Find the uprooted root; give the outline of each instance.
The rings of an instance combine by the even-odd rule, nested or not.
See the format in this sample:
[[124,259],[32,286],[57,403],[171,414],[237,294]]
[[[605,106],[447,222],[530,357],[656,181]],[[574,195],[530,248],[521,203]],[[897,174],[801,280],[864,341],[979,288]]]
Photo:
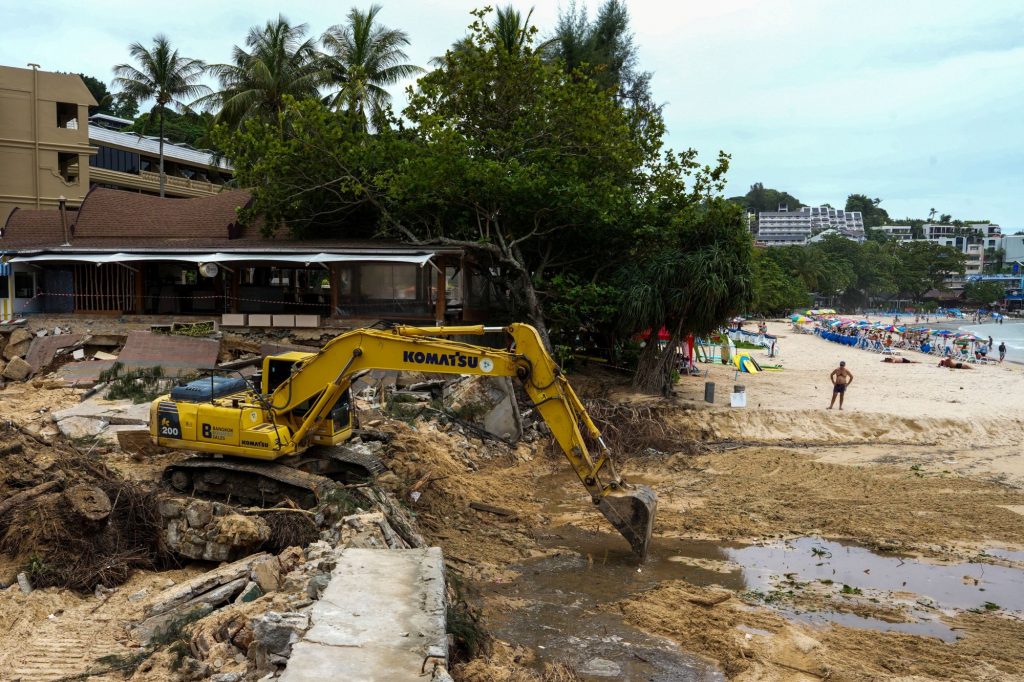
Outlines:
[[312,516],[301,511],[285,510],[269,510],[259,516],[268,524],[270,531],[270,536],[263,546],[264,550],[277,554],[291,546],[304,547],[319,538],[319,530],[316,522]]
[[637,406],[613,402],[601,399],[584,400],[588,413],[601,432],[605,443],[615,452],[637,457],[649,451],[668,452],[683,452],[687,454],[699,454],[709,451],[704,444],[685,435],[678,425],[678,420],[669,418],[657,406]]
[[171,564],[171,555],[164,547],[161,522],[155,494],[126,481],[107,481],[98,484],[112,502],[111,514],[103,522],[95,524],[84,522],[65,502],[61,493],[45,494],[14,509],[0,520],[0,550],[10,555],[28,558],[25,569],[32,584],[37,587],[53,586],[81,591],[91,591],[97,586],[114,587],[127,581],[133,570],[158,568]]

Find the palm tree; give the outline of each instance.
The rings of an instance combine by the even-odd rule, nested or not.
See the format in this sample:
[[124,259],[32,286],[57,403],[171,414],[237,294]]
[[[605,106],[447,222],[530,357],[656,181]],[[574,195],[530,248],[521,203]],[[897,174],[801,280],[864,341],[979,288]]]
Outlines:
[[245,41],[248,51],[236,45],[232,52],[232,63],[212,65],[209,70],[218,78],[221,90],[203,99],[202,103],[209,108],[219,107],[218,121],[236,125],[247,119],[273,120],[284,107],[284,97],[289,96],[299,99],[319,97],[319,86],[325,76],[313,38],[304,39],[308,28],[306,24],[292,26],[284,16],[279,15],[278,19],[269,21],[263,27],[253,26],[249,31]]
[[122,94],[140,101],[155,99],[155,104],[152,111],[157,113],[159,121],[159,179],[160,197],[164,196],[165,185],[164,164],[164,110],[169,104],[180,112],[189,111],[189,102],[209,92],[209,88],[199,82],[207,68],[203,61],[181,56],[177,49],[173,49],[166,36],[159,34],[153,38],[153,47],[148,49],[138,42],[129,45],[129,53],[138,66],[125,63],[114,67],[114,84],[122,89]]
[[410,44],[408,36],[404,31],[376,24],[375,19],[381,9],[381,5],[372,5],[366,13],[352,7],[345,24],[338,24],[328,29],[320,39],[326,53],[322,59],[330,81],[340,88],[330,99],[331,107],[338,108],[344,106],[364,131],[371,121],[378,127],[391,96],[384,87],[423,72],[422,68],[405,62],[408,58],[402,47]]

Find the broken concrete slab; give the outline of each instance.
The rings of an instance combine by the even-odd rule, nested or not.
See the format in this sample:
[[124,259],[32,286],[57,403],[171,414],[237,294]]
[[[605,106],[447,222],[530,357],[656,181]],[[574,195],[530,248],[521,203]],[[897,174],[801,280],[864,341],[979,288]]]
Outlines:
[[159,366],[169,375],[181,374],[200,369],[212,368],[217,364],[220,342],[216,339],[188,337],[142,331],[132,331],[128,335],[125,345],[118,358],[119,362],[127,369],[149,368]]
[[186,581],[177,584],[156,595],[153,601],[144,614],[148,617],[168,612],[222,585],[228,584],[241,578],[247,578],[255,562],[268,558],[272,555],[261,552],[232,563],[223,565],[218,568]]
[[118,400],[112,401],[94,397],[53,414],[58,421],[72,417],[80,417],[99,420],[118,425],[125,425],[144,426],[149,424],[150,403],[134,403],[129,400]]
[[76,345],[85,338],[85,334],[62,334],[58,336],[38,337],[32,340],[26,355],[25,360],[32,366],[33,372],[38,372],[52,363],[58,351],[62,349],[71,347]]
[[97,436],[109,425],[105,422],[98,419],[94,419],[78,416],[71,416],[58,421],[57,426],[60,432],[68,439],[73,440]]
[[280,678],[284,682],[319,682],[325,679],[356,679],[368,682],[419,679],[425,661],[431,658],[447,664],[446,606],[443,559],[440,547],[406,550],[382,550],[347,548],[340,553],[331,581],[311,610],[312,627],[293,645],[291,657]]
[[511,379],[507,377],[492,377],[480,376],[465,379],[453,385],[446,401],[453,413],[466,421],[476,424],[488,432],[507,441],[516,441],[522,436],[522,420]]
[[57,377],[67,385],[85,388],[91,387],[99,383],[99,375],[113,366],[114,361],[85,361],[71,362],[64,365],[57,371]]

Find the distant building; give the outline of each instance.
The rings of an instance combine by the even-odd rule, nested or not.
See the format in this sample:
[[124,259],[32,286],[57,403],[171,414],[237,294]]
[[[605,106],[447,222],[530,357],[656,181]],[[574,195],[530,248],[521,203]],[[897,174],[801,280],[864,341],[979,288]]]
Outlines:
[[760,245],[769,246],[801,245],[808,243],[809,238],[829,230],[834,230],[836,234],[860,242],[864,241],[864,227],[861,212],[850,212],[825,206],[818,207],[804,207],[796,211],[789,211],[787,207],[780,207],[778,211],[762,212],[758,213],[758,226],[756,240]]
[[912,227],[907,225],[887,225],[874,228],[885,233],[890,238],[897,241],[909,241],[913,240],[913,236]]
[[[158,153],[159,139],[120,131],[133,121],[102,114],[88,115],[88,108],[97,104],[79,76],[29,69],[0,66],[0,225],[4,225],[13,209],[56,209],[63,199],[69,209],[77,208],[93,186],[154,194],[159,193]],[[209,152],[165,141],[165,194],[169,197],[201,197],[220,193],[233,174],[229,165]]]

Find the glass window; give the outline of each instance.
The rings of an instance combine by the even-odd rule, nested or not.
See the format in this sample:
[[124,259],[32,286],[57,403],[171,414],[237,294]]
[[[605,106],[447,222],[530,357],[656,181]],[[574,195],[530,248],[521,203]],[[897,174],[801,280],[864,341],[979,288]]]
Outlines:
[[0,299],[7,299],[8,297],[9,278],[8,275],[0,275]]
[[361,266],[361,293],[366,299],[375,300],[417,300],[417,282],[418,268],[414,265],[369,264]]
[[35,273],[31,272],[15,272],[15,298],[32,298],[35,294]]

